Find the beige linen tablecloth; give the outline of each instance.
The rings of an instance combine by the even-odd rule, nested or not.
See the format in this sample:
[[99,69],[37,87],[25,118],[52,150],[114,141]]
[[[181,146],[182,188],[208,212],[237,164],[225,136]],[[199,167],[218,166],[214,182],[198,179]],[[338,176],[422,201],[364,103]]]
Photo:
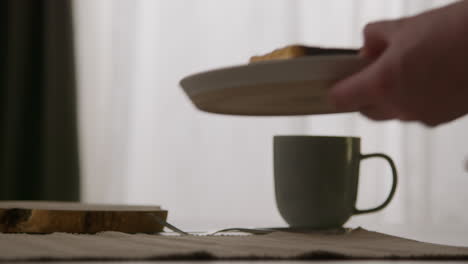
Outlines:
[[387,235],[358,228],[347,232],[335,233],[312,232],[306,233],[284,232],[280,231],[262,235],[234,236],[168,236],[144,234],[129,234],[114,232],[105,232],[93,235],[58,233],[42,235],[16,234],[0,234],[0,261],[25,260],[138,260],[171,259],[240,259],[244,260],[261,259],[468,259],[468,248],[447,246],[420,242]]

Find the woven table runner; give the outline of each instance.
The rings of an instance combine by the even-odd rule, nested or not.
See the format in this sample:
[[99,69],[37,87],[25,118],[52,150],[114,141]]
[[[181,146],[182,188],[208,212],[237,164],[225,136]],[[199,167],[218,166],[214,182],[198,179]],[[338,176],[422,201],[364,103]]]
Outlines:
[[160,260],[221,259],[231,260],[282,259],[286,260],[299,259],[437,259],[468,259],[468,248],[438,245],[401,238],[359,228],[337,233],[312,232],[306,233],[285,232],[281,231],[258,235],[228,236],[219,235],[213,236],[170,236],[146,234],[128,234],[116,232],[104,232],[93,235],[58,233],[41,235],[23,234],[0,234],[0,261],[51,260]]

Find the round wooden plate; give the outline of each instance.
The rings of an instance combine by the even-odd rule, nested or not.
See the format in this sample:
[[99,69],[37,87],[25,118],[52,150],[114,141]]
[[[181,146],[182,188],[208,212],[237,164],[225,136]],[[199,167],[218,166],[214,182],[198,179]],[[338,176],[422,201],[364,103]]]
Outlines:
[[327,101],[327,91],[334,82],[360,70],[366,65],[366,61],[356,55],[323,55],[303,57],[292,59],[265,61],[208,71],[195,74],[183,78],[180,83],[186,93],[197,108],[203,111],[222,114],[265,116],[303,115],[335,113],[339,112]]

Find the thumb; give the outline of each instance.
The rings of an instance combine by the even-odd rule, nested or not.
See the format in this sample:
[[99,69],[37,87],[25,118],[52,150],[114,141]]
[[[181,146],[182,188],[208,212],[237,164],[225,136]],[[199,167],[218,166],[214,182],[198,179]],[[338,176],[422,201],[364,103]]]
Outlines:
[[364,30],[364,45],[359,54],[374,61],[371,64],[359,72],[354,74],[343,80],[336,83],[329,93],[331,103],[335,105],[337,110],[348,111],[357,111],[361,108],[366,108],[373,105],[379,104],[393,81],[391,71],[389,71],[391,63],[390,53],[388,48],[393,37],[403,24],[405,23],[406,19],[393,20],[383,21],[367,24]]
[[378,57],[385,51],[394,35],[398,30],[404,23],[406,19],[400,19],[394,20],[381,21],[367,24],[363,31],[364,45],[360,52],[361,56],[369,58],[374,59]]

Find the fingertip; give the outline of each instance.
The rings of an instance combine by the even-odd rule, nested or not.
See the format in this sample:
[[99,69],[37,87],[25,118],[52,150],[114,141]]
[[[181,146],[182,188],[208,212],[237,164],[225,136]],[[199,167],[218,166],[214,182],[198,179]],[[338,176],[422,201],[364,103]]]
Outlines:
[[359,108],[360,113],[369,119],[376,121],[385,121],[397,118],[396,112],[395,111],[392,106],[388,105],[372,105],[370,106],[364,107],[360,109]]
[[328,96],[328,100],[330,104],[334,106],[336,110],[343,111],[356,111],[359,107],[356,101],[349,93],[349,89],[354,89],[349,85],[348,80],[343,80],[336,83],[331,89]]

